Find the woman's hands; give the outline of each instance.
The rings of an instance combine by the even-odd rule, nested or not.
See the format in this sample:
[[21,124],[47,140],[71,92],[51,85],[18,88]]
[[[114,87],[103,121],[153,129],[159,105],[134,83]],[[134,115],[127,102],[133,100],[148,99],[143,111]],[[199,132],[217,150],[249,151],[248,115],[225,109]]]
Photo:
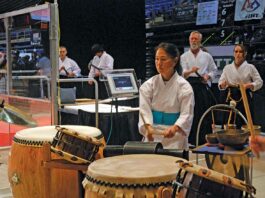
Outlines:
[[176,133],[180,133],[184,136],[186,136],[186,134],[179,126],[175,125],[173,125],[164,130],[162,133],[158,133],[157,130],[156,132],[152,125],[148,124],[147,123],[145,127],[146,131],[146,136],[149,142],[150,141],[154,141],[153,135],[159,135],[157,134],[164,136],[166,138],[170,138],[174,137]]
[[181,135],[186,136],[186,134],[180,127],[176,125],[173,125],[169,127],[170,128],[165,129],[164,133],[164,137],[167,138],[172,138],[177,132],[183,134]]
[[249,142],[250,146],[254,154],[256,154],[258,156],[260,152],[261,152],[265,151],[265,138],[264,136],[260,136],[258,135],[256,136],[253,138],[252,139],[250,135]]
[[154,133],[154,127],[153,129],[152,125],[148,124],[145,124],[146,134],[146,138],[147,136],[148,141],[154,141],[153,135]]

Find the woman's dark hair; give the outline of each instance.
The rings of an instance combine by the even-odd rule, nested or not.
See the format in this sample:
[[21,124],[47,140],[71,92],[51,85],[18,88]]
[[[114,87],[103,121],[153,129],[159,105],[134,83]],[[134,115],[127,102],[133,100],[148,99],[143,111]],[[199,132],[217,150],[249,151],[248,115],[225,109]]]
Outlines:
[[243,51],[245,57],[247,54],[247,50],[246,46],[245,46],[242,44],[236,44],[234,47],[234,52],[235,50],[235,49],[237,46],[241,48]]
[[161,42],[163,43],[161,43],[156,47],[155,48],[155,53],[158,49],[162,49],[166,51],[165,52],[171,57],[174,58],[178,58],[178,63],[177,63],[175,68],[179,75],[183,74],[182,73],[182,68],[179,63],[180,55],[179,51],[176,45],[175,45],[171,43]]
[[104,50],[104,49],[103,45],[99,44],[94,44],[91,48],[92,53],[95,54],[99,52],[103,52]]

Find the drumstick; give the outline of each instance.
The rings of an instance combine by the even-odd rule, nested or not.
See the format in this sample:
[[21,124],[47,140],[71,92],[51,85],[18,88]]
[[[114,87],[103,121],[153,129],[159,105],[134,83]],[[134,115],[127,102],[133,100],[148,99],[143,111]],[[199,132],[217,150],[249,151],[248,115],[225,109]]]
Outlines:
[[158,132],[158,131],[154,129],[152,133],[150,134],[156,135],[160,135],[164,136],[164,133]]
[[[240,83],[240,89],[241,93],[244,106],[247,117],[248,123],[248,129],[250,130],[251,138],[253,139],[255,138],[255,134],[254,130],[253,123],[250,111],[249,106],[248,100],[246,94],[246,90],[243,84]],[[259,158],[259,153],[256,153],[258,158]]]
[[229,127],[230,122],[232,115],[233,111],[231,109],[230,111],[228,120],[227,125]]
[[235,88],[239,88],[239,84],[229,84],[228,82],[227,87]]
[[69,73],[65,68],[65,66],[63,69],[68,77]]
[[251,137],[254,138],[255,138],[255,136],[253,124],[251,115],[249,107],[248,100],[246,95],[246,91],[243,85],[244,84],[240,84],[240,89],[243,101],[244,107],[246,112],[248,123],[248,128],[250,129]]
[[164,134],[159,132],[155,130],[152,131],[154,132],[149,131],[149,129],[146,122],[142,112],[140,112],[140,115],[143,121],[145,129],[147,130],[149,134],[154,135],[164,135]]
[[[228,123],[228,127],[229,126],[231,119],[233,111],[231,108],[229,115],[228,121],[227,125]],[[237,106],[236,105],[236,102],[233,100],[230,101],[230,106],[233,107]]]

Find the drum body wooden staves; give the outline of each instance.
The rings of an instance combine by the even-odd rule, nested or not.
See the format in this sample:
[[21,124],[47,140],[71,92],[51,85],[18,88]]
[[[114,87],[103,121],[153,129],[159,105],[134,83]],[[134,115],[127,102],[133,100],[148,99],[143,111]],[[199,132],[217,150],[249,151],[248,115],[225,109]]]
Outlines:
[[[51,159],[61,159],[58,156],[44,149],[44,144],[51,144],[57,132],[54,126],[47,126],[43,127],[40,127],[25,129],[16,133],[11,149],[9,157],[8,170],[8,176],[14,198],[60,198],[72,198],[79,197],[80,191],[78,171],[72,170],[52,168],[53,169],[44,168],[43,161],[47,160],[47,155],[51,155]],[[63,125],[77,131],[89,131],[91,127],[67,125]]]

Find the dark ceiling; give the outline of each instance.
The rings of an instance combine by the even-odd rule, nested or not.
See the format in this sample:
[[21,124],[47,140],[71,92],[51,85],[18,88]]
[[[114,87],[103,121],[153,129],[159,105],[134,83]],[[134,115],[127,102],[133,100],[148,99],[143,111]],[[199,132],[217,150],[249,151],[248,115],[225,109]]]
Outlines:
[[[115,59],[114,68],[116,69],[127,68],[135,68],[138,78],[144,78],[145,74],[145,20],[144,9],[145,1],[141,0],[74,0],[58,0],[60,20],[60,45],[68,46],[68,53],[70,57],[77,61],[82,70],[82,74],[87,74],[87,65],[89,61],[93,56],[90,51],[91,46],[95,43],[99,43],[104,44],[105,48]],[[34,6],[49,2],[53,3],[55,0],[0,0],[0,14]]]

